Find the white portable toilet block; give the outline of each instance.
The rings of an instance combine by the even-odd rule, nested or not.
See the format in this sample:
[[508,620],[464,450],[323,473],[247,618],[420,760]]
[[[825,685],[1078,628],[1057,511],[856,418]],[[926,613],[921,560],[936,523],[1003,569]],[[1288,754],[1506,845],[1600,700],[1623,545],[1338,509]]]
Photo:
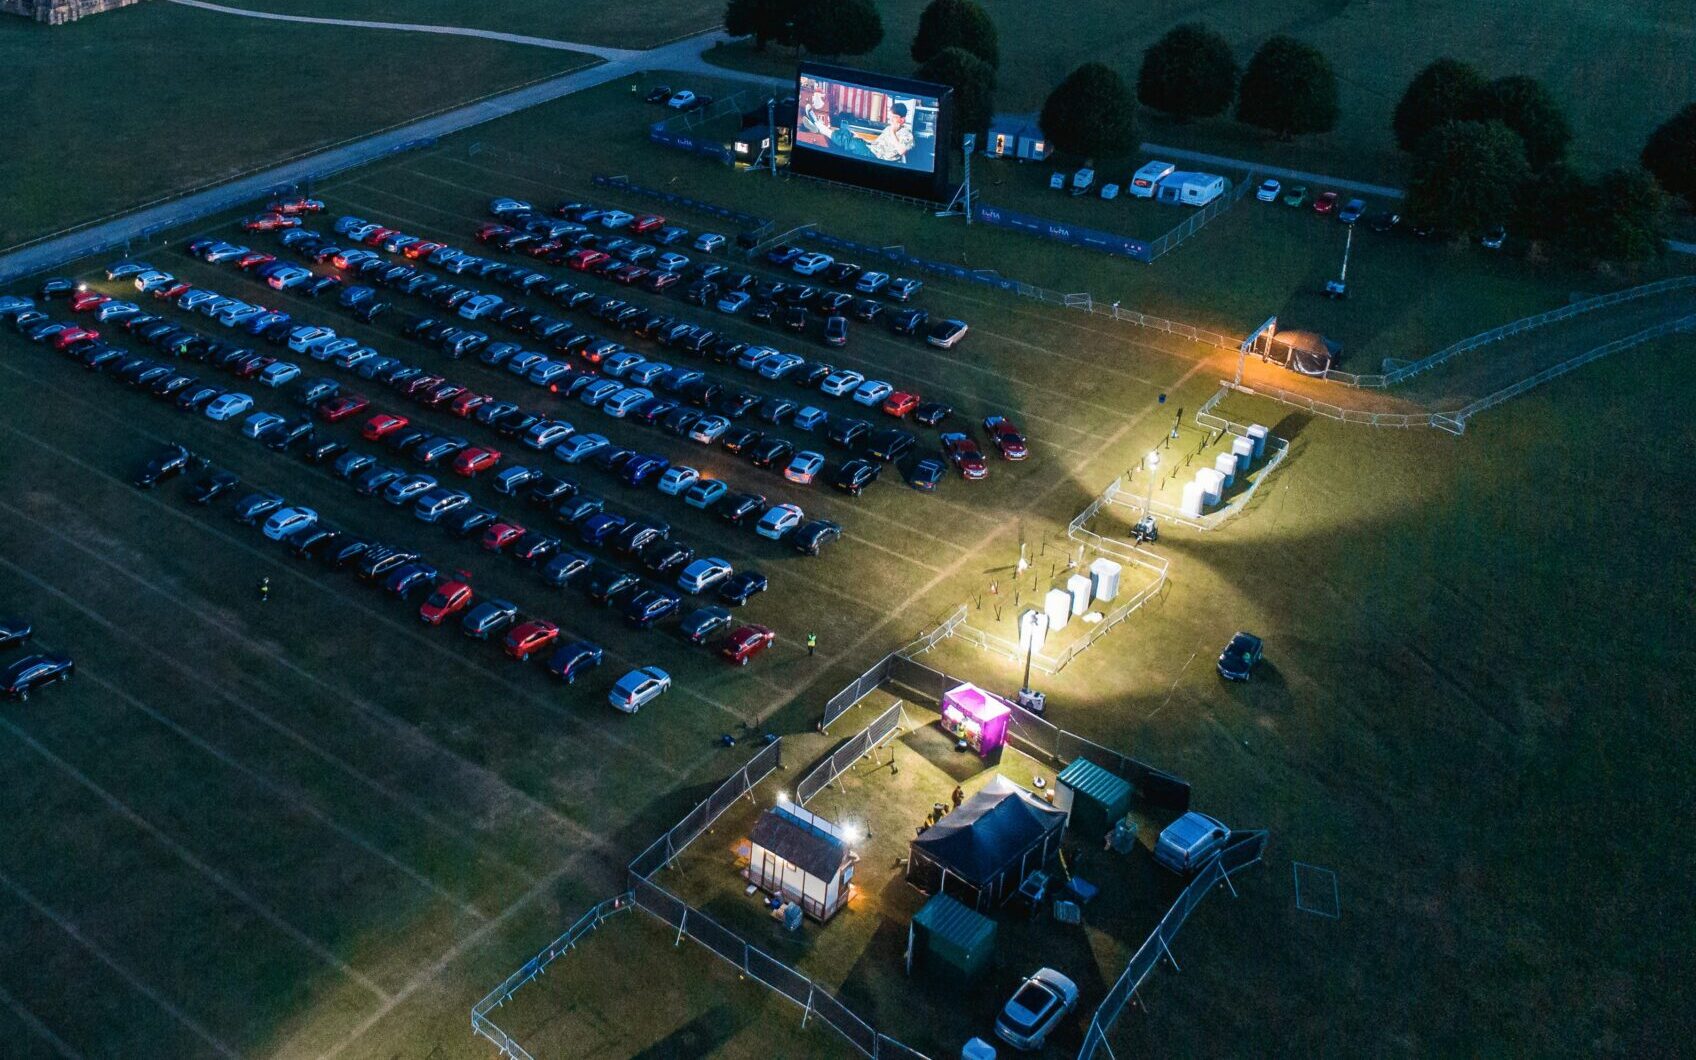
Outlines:
[[1257,459],[1263,455],[1269,432],[1267,427],[1259,424],[1252,424],[1247,429],[1247,438],[1252,442],[1252,456]]
[[1264,444],[1263,439],[1258,446],[1254,440],[1246,437],[1238,437],[1233,440],[1232,447],[1232,454],[1238,458],[1238,468],[1239,474],[1246,474],[1252,465],[1254,459],[1260,455]]
[[1236,453],[1219,453],[1216,457],[1214,468],[1224,476],[1224,484],[1227,488],[1233,485],[1238,472],[1239,458]]
[[1221,502],[1224,488],[1224,475],[1212,468],[1203,468],[1196,471],[1195,481],[1202,486],[1203,501],[1205,505],[1216,505]]
[[1029,649],[1041,650],[1045,641],[1048,624],[1047,615],[1035,608],[1027,608],[1019,615],[1019,647],[1022,652]]
[[1070,619],[1071,611],[1071,594],[1064,589],[1052,587],[1046,594],[1044,602],[1044,610],[1050,630],[1059,630],[1065,628]]
[[1183,485],[1180,506],[1180,513],[1187,517],[1196,518],[1202,515],[1204,492],[1202,484],[1198,481],[1193,481]]
[[1091,562],[1089,569],[1094,599],[1100,601],[1112,601],[1118,594],[1122,568],[1122,564],[1103,557]]
[[1084,614],[1091,598],[1092,585],[1090,579],[1080,574],[1074,574],[1067,579],[1065,588],[1071,598],[1070,609],[1072,616],[1080,616]]

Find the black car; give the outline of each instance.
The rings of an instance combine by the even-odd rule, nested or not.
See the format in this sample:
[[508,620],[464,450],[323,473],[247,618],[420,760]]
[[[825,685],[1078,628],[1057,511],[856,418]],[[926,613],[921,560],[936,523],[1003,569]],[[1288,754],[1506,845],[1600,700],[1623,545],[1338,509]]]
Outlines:
[[760,419],[775,426],[780,425],[792,418],[798,407],[795,402],[785,398],[773,397],[765,399],[759,406],[758,415]]
[[907,480],[913,488],[922,492],[933,492],[946,475],[946,466],[942,460],[933,457],[917,460],[907,475]]
[[545,475],[532,483],[525,495],[525,499],[533,507],[545,509],[576,495],[579,490],[578,484],[572,480]]
[[870,432],[870,425],[864,421],[855,418],[831,417],[826,432],[827,439],[833,444],[844,449],[854,449]]
[[886,463],[894,462],[903,457],[916,446],[916,440],[910,433],[895,427],[883,427],[871,432],[866,445],[866,452],[871,456]]
[[917,334],[920,329],[925,326],[929,319],[929,313],[923,309],[911,308],[899,310],[891,319],[891,328],[896,334],[909,335]]
[[20,659],[0,671],[0,694],[19,700],[27,700],[31,692],[47,684],[68,680],[74,670],[74,663],[69,657],[37,654]]
[[350,539],[341,542],[334,548],[324,553],[323,559],[326,564],[334,569],[341,569],[358,562],[374,547],[373,543],[359,539]]
[[33,633],[33,626],[28,620],[20,617],[0,618],[0,649],[20,646],[29,640]]
[[359,473],[355,488],[360,495],[370,497],[378,494],[394,481],[406,473],[402,468],[386,465],[374,465]]
[[239,485],[241,480],[235,473],[225,470],[215,469],[210,471],[191,486],[188,499],[191,504],[206,505],[215,499],[231,491]]
[[297,444],[310,443],[315,434],[315,425],[309,417],[282,424],[266,434],[265,441],[267,447],[277,451],[286,451]]
[[465,635],[474,639],[485,640],[516,622],[518,615],[517,606],[507,601],[495,599],[478,602],[461,620],[461,630]]
[[627,556],[635,555],[650,544],[663,539],[665,535],[660,529],[638,519],[626,524],[613,533],[608,543],[611,549],[616,553]]
[[682,569],[695,558],[695,550],[688,546],[661,538],[651,539],[641,550],[640,557],[645,567],[655,575],[665,575]]
[[826,545],[839,540],[843,532],[840,524],[824,519],[814,519],[797,528],[790,536],[789,541],[796,551],[808,556],[819,556]]
[[366,551],[360,558],[356,572],[358,577],[367,582],[377,582],[385,579],[397,569],[419,561],[421,557],[416,553],[388,546],[377,546]]
[[567,524],[577,524],[606,509],[604,499],[590,494],[577,493],[562,501],[555,509],[556,518]]
[[532,533],[526,535],[511,549],[510,554],[517,561],[531,566],[544,562],[559,551],[560,539]]
[[730,627],[734,620],[731,611],[717,606],[709,606],[695,610],[685,617],[680,628],[690,643],[700,644],[705,642],[715,634]]
[[836,347],[846,346],[849,334],[848,322],[846,317],[838,313],[833,313],[825,318],[824,327],[824,341],[829,345]]
[[742,606],[755,594],[766,591],[769,584],[767,576],[757,570],[745,570],[736,573],[720,587],[718,595],[721,600],[733,606]]
[[262,491],[249,494],[236,503],[236,514],[239,521],[248,525],[252,525],[284,505],[284,499],[278,494]]
[[486,506],[474,505],[466,505],[460,509],[449,513],[441,519],[441,525],[452,535],[459,538],[467,538],[479,533],[499,519],[499,512]]
[[721,392],[716,403],[716,410],[732,420],[738,420],[761,403],[761,397],[757,394],[749,391]]
[[173,443],[164,448],[145,464],[135,479],[135,486],[149,490],[161,482],[182,472],[188,467],[192,459],[192,455],[186,447]]
[[721,436],[720,443],[725,450],[733,455],[743,455],[750,452],[764,440],[763,432],[748,428],[731,428]]
[[320,465],[338,458],[349,449],[345,443],[332,440],[315,440],[304,449],[301,454],[304,461],[310,464]]
[[541,570],[540,575],[544,582],[557,587],[566,585],[592,567],[593,559],[585,553],[575,551],[561,552],[550,558]]
[[414,562],[395,569],[388,575],[384,587],[389,593],[404,598],[421,588],[426,588],[434,584],[439,572],[434,566],[423,562]]
[[792,306],[784,310],[781,323],[786,329],[798,333],[806,332],[811,319],[805,307],[799,306]]
[[647,629],[660,620],[675,614],[681,606],[681,597],[667,589],[650,588],[625,599],[620,606],[620,611],[627,624],[637,629]]
[[614,567],[603,565],[597,567],[584,584],[584,592],[594,602],[601,605],[608,605],[614,597],[640,584],[640,580],[636,575]]
[[757,520],[763,515],[767,505],[766,498],[760,495],[751,493],[732,493],[722,499],[715,510],[722,520],[733,525],[742,525],[751,520]]
[[601,647],[591,642],[579,640],[570,643],[556,650],[549,658],[546,664],[547,671],[570,684],[581,674],[602,664],[604,652]]
[[751,463],[756,467],[764,469],[777,468],[787,464],[794,453],[794,446],[784,439],[772,438],[764,441],[750,452]]
[[953,411],[951,407],[941,402],[932,401],[919,405],[912,414],[912,420],[919,425],[929,427],[935,427],[942,423]]
[[870,484],[876,480],[881,470],[880,465],[874,464],[864,459],[857,458],[848,461],[841,466],[832,480],[832,484],[835,488],[852,496],[857,496]]
[[1246,681],[1250,678],[1255,667],[1262,660],[1263,646],[1262,639],[1248,632],[1238,631],[1218,657],[1217,668],[1220,675],[1229,680]]
[[874,299],[864,298],[856,300],[851,310],[856,318],[866,322],[873,322],[887,309],[883,303]]
[[287,545],[296,558],[307,559],[331,555],[337,550],[344,535],[342,531],[326,526],[320,522],[307,527],[288,538]]

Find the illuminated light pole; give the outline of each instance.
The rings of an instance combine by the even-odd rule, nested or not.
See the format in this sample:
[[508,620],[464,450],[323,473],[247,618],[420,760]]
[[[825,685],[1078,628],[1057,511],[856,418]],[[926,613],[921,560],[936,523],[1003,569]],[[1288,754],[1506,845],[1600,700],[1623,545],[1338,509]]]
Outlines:
[[1155,487],[1156,473],[1159,467],[1160,457],[1158,450],[1154,450],[1149,452],[1145,460],[1149,473],[1149,481],[1145,504],[1145,517],[1151,515],[1152,497]]

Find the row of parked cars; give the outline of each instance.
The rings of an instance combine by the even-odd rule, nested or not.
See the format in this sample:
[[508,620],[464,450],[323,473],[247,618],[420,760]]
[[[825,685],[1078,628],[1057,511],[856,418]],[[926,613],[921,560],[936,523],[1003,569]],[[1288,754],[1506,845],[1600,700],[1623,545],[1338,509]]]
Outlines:
[[[1289,208],[1309,207],[1320,216],[1333,216],[1342,224],[1352,226],[1364,220],[1373,231],[1387,234],[1403,225],[1403,215],[1393,210],[1370,211],[1367,202],[1359,197],[1344,200],[1340,192],[1327,190],[1314,195],[1306,184],[1295,184],[1286,188],[1278,179],[1266,179],[1256,189],[1256,200],[1269,203],[1278,202]],[[1507,235],[1504,225],[1490,225],[1479,236],[1479,243],[1487,249],[1501,249]],[[1415,220],[1406,226],[1416,236],[1426,238],[1438,233],[1436,226],[1424,221]]]
[[[21,701],[27,700],[32,693],[43,687],[68,680],[75,670],[74,660],[67,656],[50,653],[27,653],[0,667],[0,696]],[[8,653],[27,647],[34,634],[33,623],[21,616],[0,617],[0,652]]]

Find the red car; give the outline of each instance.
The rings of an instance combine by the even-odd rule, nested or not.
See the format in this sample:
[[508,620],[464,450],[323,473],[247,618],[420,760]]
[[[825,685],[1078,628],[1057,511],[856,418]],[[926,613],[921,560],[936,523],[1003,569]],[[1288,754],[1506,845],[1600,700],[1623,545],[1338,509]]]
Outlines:
[[485,550],[499,553],[525,536],[528,532],[525,528],[516,524],[501,522],[490,526],[481,539],[482,546]]
[[478,408],[490,402],[492,398],[488,395],[465,391],[452,400],[449,407],[452,413],[462,418],[467,418]]
[[661,227],[666,224],[666,219],[662,216],[650,214],[646,214],[637,216],[630,226],[630,230],[635,233],[644,233]]
[[274,262],[277,258],[273,255],[261,252],[250,252],[237,259],[235,263],[238,268],[245,270]]
[[502,454],[496,450],[474,446],[461,451],[455,458],[452,464],[453,470],[462,476],[472,477],[484,471],[494,468],[502,458]]
[[317,406],[317,414],[324,422],[331,423],[339,422],[363,411],[369,407],[370,402],[365,396],[358,394],[344,394],[329,399]]
[[1313,208],[1316,213],[1322,214],[1332,214],[1336,209],[1339,197],[1339,193],[1335,191],[1325,191],[1314,200]]
[[882,412],[896,418],[902,418],[910,414],[920,403],[921,399],[918,395],[901,391],[894,391],[885,401],[882,406]]
[[560,631],[558,626],[545,620],[533,620],[515,627],[508,635],[505,642],[505,650],[508,655],[520,661],[526,660],[531,654],[545,649],[558,639]]
[[747,665],[750,659],[764,650],[775,641],[775,632],[761,625],[749,624],[741,627],[729,634],[723,644],[720,653],[722,657],[738,665]]
[[945,454],[967,480],[980,480],[987,477],[987,464],[976,442],[966,434],[958,432],[943,433],[940,438]]
[[431,408],[440,408],[459,396],[467,390],[464,386],[450,382],[444,382],[434,388],[420,400],[424,405]]
[[652,271],[640,265],[628,264],[614,270],[610,274],[611,278],[620,283],[628,285],[634,284]]
[[438,251],[446,248],[446,244],[425,240],[408,246],[402,250],[403,256],[411,260],[417,260],[426,258]]
[[81,341],[98,339],[100,333],[96,330],[74,326],[70,326],[53,337],[53,344],[56,349],[63,351],[73,344]]
[[302,221],[297,217],[283,215],[275,213],[257,215],[244,219],[240,225],[244,230],[260,232],[299,227]]
[[111,300],[109,296],[90,290],[80,290],[69,299],[68,305],[71,310],[78,312],[85,312],[90,311]]
[[154,297],[161,300],[173,300],[193,289],[191,284],[179,281],[164,287],[157,288],[152,292]]
[[389,434],[406,426],[410,422],[407,417],[384,412],[380,412],[367,420],[362,430],[362,436],[369,441],[378,441]]
[[438,626],[448,618],[468,607],[472,600],[473,596],[470,586],[464,582],[455,580],[442,583],[420,607],[419,615],[421,620],[430,626]]
[[253,378],[257,376],[266,368],[275,362],[275,358],[264,356],[254,356],[237,363],[233,370],[237,378],[244,379]]
[[514,229],[506,225],[494,223],[488,223],[479,227],[474,234],[477,241],[486,243],[498,238],[515,233]]
[[1024,460],[1028,454],[1026,441],[1018,427],[1005,417],[998,415],[991,415],[985,419],[983,425],[991,443],[995,446],[1003,458],[1010,461]]
[[521,248],[523,253],[534,258],[544,258],[563,248],[564,244],[556,240],[544,240]]
[[379,227],[362,241],[368,246],[379,246],[386,240],[393,236],[401,234],[400,230],[386,227]]
[[286,215],[321,212],[326,206],[321,200],[307,198],[294,198],[294,199],[274,201],[268,205],[267,210],[271,212]]
[[610,256],[604,252],[588,248],[580,248],[567,255],[564,262],[569,268],[580,271],[586,271],[598,264],[610,260]]

